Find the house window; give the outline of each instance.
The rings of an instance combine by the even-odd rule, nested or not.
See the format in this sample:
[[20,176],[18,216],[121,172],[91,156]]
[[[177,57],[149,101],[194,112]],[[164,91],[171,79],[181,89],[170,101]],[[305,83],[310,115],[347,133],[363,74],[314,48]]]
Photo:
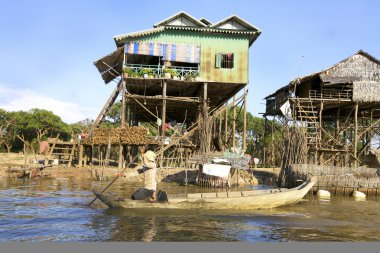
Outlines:
[[232,69],[234,66],[234,54],[231,53],[227,54],[223,54],[219,53],[217,54],[216,55],[216,62],[215,67],[218,68]]

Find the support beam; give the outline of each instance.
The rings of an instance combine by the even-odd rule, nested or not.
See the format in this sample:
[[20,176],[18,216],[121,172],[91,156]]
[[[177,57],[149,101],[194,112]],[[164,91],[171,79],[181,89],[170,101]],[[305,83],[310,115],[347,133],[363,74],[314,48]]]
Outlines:
[[359,107],[357,102],[355,105],[354,123],[354,154],[353,154],[355,158],[354,165],[356,168],[358,165],[357,161],[358,159],[357,155],[358,137],[358,109]]
[[244,103],[243,120],[243,151],[245,152],[247,147],[246,140],[246,136],[247,136],[246,132],[247,128],[247,97],[248,93],[247,86],[245,86],[244,89]]
[[209,118],[208,107],[208,86],[207,82],[203,82],[203,107],[202,112],[203,120],[202,129],[203,129],[201,138],[202,138],[203,145],[201,145],[201,152],[202,152],[206,153],[210,151],[210,147],[211,139],[210,140],[211,135]]
[[[166,96],[167,90],[167,80],[165,79],[163,80],[162,93],[162,102],[161,121],[161,137],[162,135],[161,144],[161,149],[163,149],[164,145],[165,137],[166,111],[166,100],[167,94]],[[163,163],[164,153],[162,153],[161,156],[160,163],[160,167],[163,167]]]
[[[233,114],[232,131],[232,147],[235,148],[236,146],[236,141],[235,137],[236,129],[236,106],[235,106],[233,108]],[[236,100],[235,96],[233,96],[233,104],[235,105]]]
[[83,166],[83,144],[79,144],[79,148],[78,155],[79,157],[78,166],[81,167]]
[[[125,108],[126,100],[125,96],[126,84],[126,79],[123,79],[122,84],[122,97],[121,114],[121,126],[122,128],[125,127]],[[123,168],[124,166],[123,147],[123,145],[121,144],[119,144],[119,153],[118,166],[119,168]]]
[[91,131],[99,126],[106,116],[107,113],[115,101],[119,94],[121,86],[122,86],[122,82],[119,82],[115,88],[105,104],[102,109],[94,123],[92,127]]
[[225,123],[224,121],[225,125],[224,128],[225,134],[224,138],[225,138],[224,142],[227,149],[228,149],[228,116],[229,112],[228,103],[227,101],[225,107],[226,107],[225,112]]

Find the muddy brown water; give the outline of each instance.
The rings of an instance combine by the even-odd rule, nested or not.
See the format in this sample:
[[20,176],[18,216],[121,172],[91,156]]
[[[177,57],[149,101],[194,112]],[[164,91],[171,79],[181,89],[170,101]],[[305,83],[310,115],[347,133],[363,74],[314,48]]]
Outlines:
[[[58,179],[6,180],[0,181],[0,241],[158,241],[283,241],[380,241],[380,200],[375,197],[362,201],[356,201],[349,197],[333,197],[328,201],[309,196],[303,201],[296,205],[266,210],[239,211],[171,210],[141,210],[107,209],[97,200],[92,207],[86,206],[94,197],[90,189],[104,187],[107,183],[62,178]],[[118,181],[108,191],[116,196],[127,196],[141,185],[137,183],[128,183],[124,181]],[[195,186],[182,186],[172,183],[161,183],[158,187],[172,193],[201,192],[205,190]]]

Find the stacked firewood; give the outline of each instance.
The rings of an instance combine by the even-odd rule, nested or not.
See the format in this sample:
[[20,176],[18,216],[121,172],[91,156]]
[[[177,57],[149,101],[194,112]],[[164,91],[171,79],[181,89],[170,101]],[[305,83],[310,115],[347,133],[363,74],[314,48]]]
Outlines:
[[92,137],[84,139],[83,144],[84,144],[107,145],[108,143],[112,144],[133,145],[137,145],[154,144],[146,138],[148,131],[144,126],[130,126],[132,127],[116,128],[102,128],[94,129],[92,133]]

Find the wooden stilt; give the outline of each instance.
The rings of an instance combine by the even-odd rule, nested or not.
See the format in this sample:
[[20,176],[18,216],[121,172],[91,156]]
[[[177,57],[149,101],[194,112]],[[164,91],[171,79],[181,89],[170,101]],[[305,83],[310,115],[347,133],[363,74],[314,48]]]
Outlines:
[[[126,102],[125,92],[126,88],[126,79],[124,79],[122,83],[122,97],[121,114],[121,126],[122,128],[125,127],[125,112],[126,106],[125,108]],[[123,149],[124,149],[122,144],[119,144],[119,153],[118,166],[119,168],[123,168],[124,166],[124,160]]]
[[356,167],[358,166],[357,159],[357,155],[358,137],[358,103],[356,103],[355,106],[354,123],[354,149],[353,147],[354,157],[356,158],[354,162],[354,166]]
[[236,101],[236,97],[234,95],[233,97],[233,113],[232,130],[232,147],[235,148],[236,146],[236,141],[235,137],[236,131],[236,103],[235,105]]
[[244,153],[247,147],[246,141],[246,137],[247,119],[247,97],[248,93],[247,86],[245,86],[244,89],[244,102],[243,123],[243,147]]
[[83,167],[83,144],[79,144],[78,156],[79,156],[78,162],[78,166],[81,167]]
[[[162,122],[161,129],[161,148],[165,147],[164,146],[165,138],[165,131],[166,125],[165,127],[166,121],[166,100],[167,94],[166,96],[167,90],[167,81],[165,80],[163,80],[162,95],[163,100],[162,101],[162,107],[161,118]],[[161,154],[161,158],[160,167],[164,166],[163,165],[164,155],[164,153]]]
[[225,134],[224,138],[224,142],[227,149],[228,149],[228,116],[229,112],[228,105],[228,101],[225,106],[226,107],[225,114],[224,134]]

